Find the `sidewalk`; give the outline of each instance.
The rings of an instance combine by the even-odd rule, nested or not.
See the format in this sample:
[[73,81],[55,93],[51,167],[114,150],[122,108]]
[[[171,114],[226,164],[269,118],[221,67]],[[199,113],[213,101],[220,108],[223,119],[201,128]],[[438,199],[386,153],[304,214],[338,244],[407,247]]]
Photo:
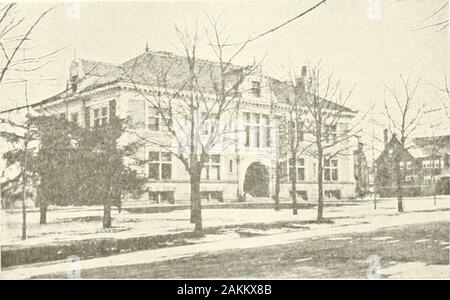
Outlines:
[[[1,238],[2,248],[7,249],[30,247],[54,243],[70,243],[82,240],[99,239],[122,239],[180,233],[193,231],[193,226],[190,222],[190,213],[188,209],[154,214],[131,213],[124,211],[120,214],[114,209],[113,214],[113,228],[106,230],[102,229],[102,210],[77,210],[69,209],[49,212],[47,217],[48,225],[39,225],[39,213],[35,212],[27,214],[27,226],[28,240],[21,241],[21,213],[15,213],[1,212]],[[272,209],[206,209],[202,211],[204,228],[231,226],[238,226],[250,223],[268,224],[278,222],[316,220],[316,208],[299,209],[299,214],[295,217],[290,209],[283,209],[277,212]],[[344,222],[344,218],[351,222],[373,216],[396,213],[396,200],[381,200],[377,205],[377,210],[373,210],[371,202],[364,202],[359,205],[324,207],[324,217]],[[406,212],[411,211],[427,210],[450,209],[450,196],[440,196],[435,207],[432,199],[405,199],[404,204]]]
[[[213,252],[234,249],[241,249],[284,244],[302,241],[304,239],[335,235],[368,232],[387,227],[443,221],[450,221],[450,210],[429,212],[412,212],[399,215],[390,209],[382,214],[367,215],[363,218],[349,219],[353,221],[351,225],[347,222],[335,224],[321,224],[316,226],[312,226],[309,230],[304,230],[292,232],[245,238],[238,238],[234,236],[225,239],[213,241],[201,240],[197,244],[184,246],[141,251],[130,253],[86,260],[80,262],[80,269],[89,269],[109,266],[130,265],[156,262],[183,257],[187,257],[206,252]],[[65,272],[74,267],[64,262],[59,262],[55,263],[48,263],[28,265],[10,268],[2,271],[1,276],[2,279],[14,279],[29,278],[35,276],[61,272]]]

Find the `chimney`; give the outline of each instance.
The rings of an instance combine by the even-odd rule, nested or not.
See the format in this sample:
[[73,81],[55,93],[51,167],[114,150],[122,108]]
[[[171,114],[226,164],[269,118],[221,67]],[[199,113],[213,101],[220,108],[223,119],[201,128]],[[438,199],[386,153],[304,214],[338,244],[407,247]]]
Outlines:
[[363,151],[364,145],[362,142],[359,142],[358,145],[358,149],[361,153]]
[[303,65],[301,73],[301,77],[297,77],[295,80],[296,84],[296,86],[303,94],[305,91],[305,79],[307,74],[307,70],[305,65],[304,67]]
[[383,130],[384,138],[384,144],[387,145],[388,141],[388,130],[386,129]]

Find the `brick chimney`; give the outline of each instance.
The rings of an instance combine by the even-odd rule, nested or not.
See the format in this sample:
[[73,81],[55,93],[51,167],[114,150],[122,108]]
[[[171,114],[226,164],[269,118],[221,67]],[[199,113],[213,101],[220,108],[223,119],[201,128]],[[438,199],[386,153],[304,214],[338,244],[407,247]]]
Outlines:
[[306,66],[303,66],[302,69],[301,73],[301,77],[297,77],[295,80],[296,84],[296,86],[303,94],[305,91],[305,81],[307,74],[307,70]]

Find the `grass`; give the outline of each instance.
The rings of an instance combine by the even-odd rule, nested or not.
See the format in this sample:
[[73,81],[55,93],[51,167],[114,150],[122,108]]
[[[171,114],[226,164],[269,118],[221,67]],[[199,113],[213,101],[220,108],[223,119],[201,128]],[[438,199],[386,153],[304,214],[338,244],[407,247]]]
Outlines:
[[[115,266],[81,270],[81,278],[278,278],[366,278],[368,266],[367,258],[374,254],[381,258],[381,266],[384,267],[392,263],[420,261],[429,264],[449,264],[449,253],[440,242],[448,242],[450,231],[450,222],[437,222],[425,224],[404,226],[380,230],[368,233],[361,233],[311,239],[289,244],[239,250],[229,250],[212,253],[202,253],[189,257],[154,263],[123,266]],[[40,278],[65,278],[65,273],[40,276]]]

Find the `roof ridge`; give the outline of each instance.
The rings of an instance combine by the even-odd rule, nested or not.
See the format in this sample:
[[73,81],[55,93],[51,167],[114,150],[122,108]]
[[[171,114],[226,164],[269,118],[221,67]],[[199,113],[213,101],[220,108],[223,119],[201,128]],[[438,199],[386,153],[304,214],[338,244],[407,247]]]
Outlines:
[[[181,60],[185,60],[186,58],[187,57],[170,51],[166,51],[162,50],[158,51],[153,50],[149,50],[139,55],[120,64],[119,66],[122,66],[146,54],[148,54],[163,57],[173,58]],[[220,63],[216,61],[203,58],[200,58],[196,57],[196,61],[205,62],[212,65],[218,66],[221,64]],[[230,66],[238,68],[244,68],[245,66],[238,65],[236,64],[230,63]],[[166,55],[166,56],[163,54],[169,54],[168,56]]]
[[90,59],[79,58],[80,61],[85,61],[95,63],[101,63],[107,65],[118,67],[122,66],[120,64],[116,64],[109,62],[102,61],[98,60],[94,60]]

